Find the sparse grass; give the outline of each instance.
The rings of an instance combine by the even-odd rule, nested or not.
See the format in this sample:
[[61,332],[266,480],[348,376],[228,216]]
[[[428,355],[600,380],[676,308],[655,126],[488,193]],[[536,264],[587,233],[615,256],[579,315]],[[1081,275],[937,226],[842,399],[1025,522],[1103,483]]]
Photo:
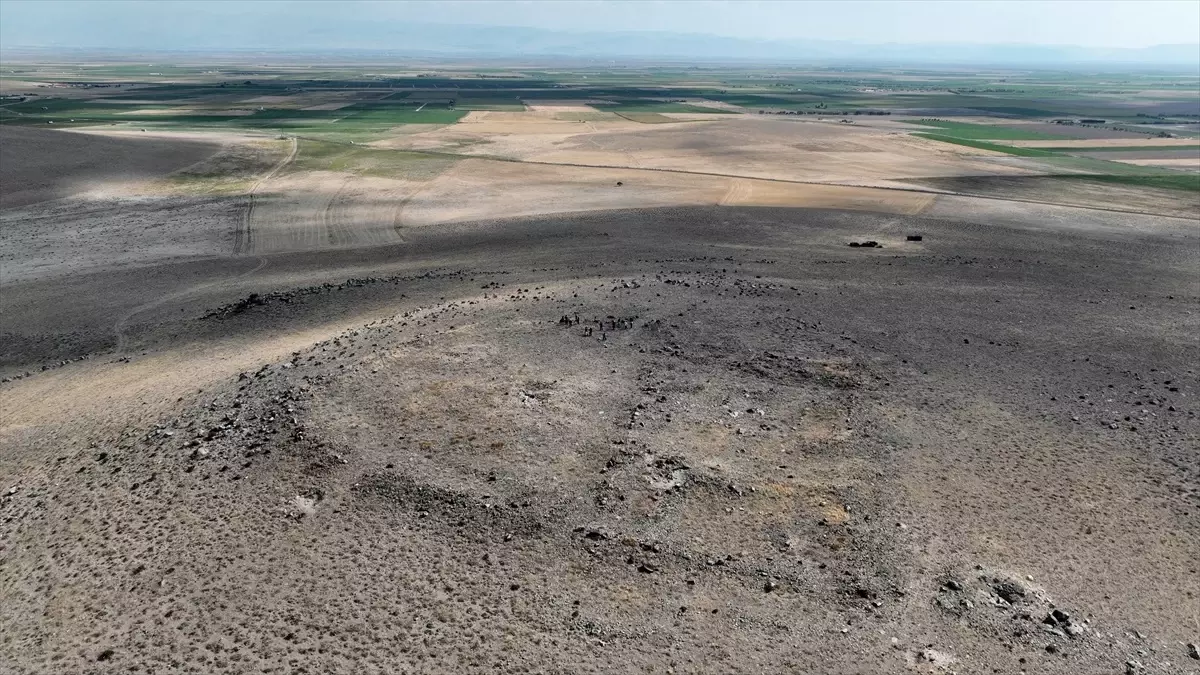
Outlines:
[[162,178],[159,185],[174,193],[203,194],[241,194],[246,192],[257,178],[268,171],[290,151],[290,142],[278,139],[265,140],[229,145],[208,159]]
[[941,136],[972,140],[1059,140],[1067,137],[1057,135],[1011,128],[970,123],[935,120],[910,121],[909,123],[918,125],[938,128],[937,134]]
[[1179,172],[1170,169],[1159,167],[1138,165],[1092,157],[1072,155],[1059,155],[1052,157],[1042,158],[1040,161],[1065,173],[1097,174],[1102,175],[1174,175]]
[[414,180],[427,180],[443,172],[459,160],[455,156],[430,153],[419,153],[362,146],[316,139],[304,138],[299,140],[300,148],[296,158],[289,167],[289,171],[337,171],[366,175]]

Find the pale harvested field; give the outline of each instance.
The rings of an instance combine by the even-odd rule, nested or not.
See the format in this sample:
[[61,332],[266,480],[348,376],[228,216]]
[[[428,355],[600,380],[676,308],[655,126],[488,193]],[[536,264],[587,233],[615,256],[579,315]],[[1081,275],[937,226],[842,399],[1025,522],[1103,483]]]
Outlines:
[[16,79],[0,77],[0,93],[8,94],[20,92],[32,92],[38,89],[49,87],[49,83],[37,81]]
[[[661,173],[642,173],[606,168],[562,167],[471,159],[462,161],[424,187],[405,205],[401,223],[408,226],[475,220],[489,220],[502,214],[506,217],[624,208],[628,206],[647,207],[678,205],[716,204],[727,189],[727,178],[684,176]],[[626,182],[626,186],[616,187],[618,181]]]
[[148,128],[144,131],[137,128],[100,126],[102,127],[78,127],[62,131],[66,133],[82,135],[89,137],[104,137],[120,139],[133,139],[154,140],[160,143],[168,143],[172,141],[186,141],[216,143],[222,146],[258,142],[264,139],[276,138],[276,134],[250,131],[218,130],[186,131],[158,128]]
[[580,104],[578,101],[568,102],[544,101],[539,103],[526,103],[527,107],[530,112],[547,112],[551,113],[566,112],[598,112],[592,105]]
[[701,205],[839,208],[910,214],[918,213],[932,203],[934,195],[866,188],[781,183],[761,180],[607,168],[565,167],[471,159],[463,161],[416,192],[405,204],[400,221],[405,227],[491,219],[502,213],[507,217],[619,209]]
[[834,185],[794,184],[742,178],[731,179],[730,189],[719,203],[723,206],[751,206],[857,210],[908,215],[918,215],[933,205],[935,200],[942,198],[937,195],[876,188]]
[[874,182],[915,177],[984,174],[1021,174],[1030,171],[1012,158],[989,159],[997,153],[958,148],[860,124],[849,125],[743,116],[690,123],[647,125],[624,119],[615,121],[567,122],[531,113],[471,113],[458,124],[423,133],[385,139],[372,144],[378,147],[457,152],[557,164],[646,168],[772,179],[831,182]]
[[733,112],[744,112],[746,108],[721,101],[705,99],[687,100],[688,105],[712,108],[720,110],[727,110]]
[[[563,123],[543,113],[473,113],[464,124],[393,138],[373,146],[432,148],[460,153],[498,155],[496,145],[527,154],[523,161],[499,161],[483,157],[465,158],[448,170],[431,176],[406,174],[401,167],[392,177],[368,177],[340,171],[287,172],[260,183],[249,222],[249,252],[261,253],[395,242],[403,238],[403,228],[450,223],[627,208],[716,205],[839,208],[914,215],[931,205],[934,195],[892,190],[793,183],[717,173],[719,157],[710,157],[707,167],[689,159],[721,148],[711,126],[681,124],[676,132],[646,131],[649,126],[626,121],[600,125]],[[803,154],[809,162],[827,162],[839,157],[849,176],[857,168],[880,165],[880,154],[870,140],[884,137],[831,127],[834,137],[795,143],[778,153],[767,144],[742,148],[743,167],[726,161],[724,168],[752,176],[756,169],[790,154]],[[563,127],[605,130],[566,135]],[[955,155],[944,155],[946,165],[964,162]],[[845,136],[866,138],[864,142],[838,141]],[[548,152],[530,152],[530,145],[539,143]],[[904,144],[904,136],[886,136],[895,144]],[[551,148],[570,144],[576,150],[555,151]],[[497,129],[514,132],[505,137]],[[919,144],[908,152],[921,152]]]

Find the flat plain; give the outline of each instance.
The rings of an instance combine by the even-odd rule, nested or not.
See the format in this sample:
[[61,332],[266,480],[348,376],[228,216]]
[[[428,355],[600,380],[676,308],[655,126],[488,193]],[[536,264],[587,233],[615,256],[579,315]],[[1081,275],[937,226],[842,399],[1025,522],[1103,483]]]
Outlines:
[[1200,665],[1200,429],[1199,181],[1196,77],[707,67],[537,68],[499,64],[157,65],[16,62],[0,81],[0,311],[0,671],[18,673],[1194,673]]

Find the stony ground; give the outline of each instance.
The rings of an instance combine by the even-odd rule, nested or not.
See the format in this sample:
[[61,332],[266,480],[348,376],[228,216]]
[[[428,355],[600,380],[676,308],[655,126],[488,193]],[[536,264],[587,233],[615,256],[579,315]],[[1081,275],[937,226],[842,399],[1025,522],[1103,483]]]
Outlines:
[[[17,673],[459,673],[1200,673],[1200,509],[1197,235],[1193,221],[1026,205],[1005,215],[946,199],[929,218],[836,211],[718,207],[611,212],[430,228],[397,245],[336,254],[291,253],[237,261],[217,259],[10,285],[9,319],[28,320],[21,340],[6,344],[4,454],[0,465],[0,670]],[[37,307],[69,286],[75,319],[39,320]],[[91,356],[40,372],[47,358],[66,360]],[[200,278],[228,280],[184,292]]]

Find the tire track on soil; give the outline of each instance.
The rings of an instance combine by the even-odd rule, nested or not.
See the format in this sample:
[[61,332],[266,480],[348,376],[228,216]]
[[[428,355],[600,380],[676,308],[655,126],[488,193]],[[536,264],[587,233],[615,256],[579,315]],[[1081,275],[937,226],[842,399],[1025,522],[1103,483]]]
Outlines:
[[[268,263],[267,257],[257,256],[257,265],[245,272],[226,279],[216,280],[162,296],[133,308],[118,318],[114,324],[113,331],[116,338],[115,352],[119,357],[127,350],[129,341],[126,330],[130,321],[139,314],[179,298],[204,290],[246,278],[262,270]],[[267,181],[276,175],[295,159],[298,153],[299,146],[297,137],[292,136],[290,153],[274,166],[251,187],[248,194],[248,203],[235,238],[234,254],[239,255],[251,249],[253,244],[251,221],[256,191]]]
[[233,254],[238,255],[253,249],[252,217],[257,192],[261,186],[276,175],[296,158],[299,148],[298,137],[291,136],[291,148],[289,154],[281,160],[251,186],[248,192],[248,202],[235,238]]

